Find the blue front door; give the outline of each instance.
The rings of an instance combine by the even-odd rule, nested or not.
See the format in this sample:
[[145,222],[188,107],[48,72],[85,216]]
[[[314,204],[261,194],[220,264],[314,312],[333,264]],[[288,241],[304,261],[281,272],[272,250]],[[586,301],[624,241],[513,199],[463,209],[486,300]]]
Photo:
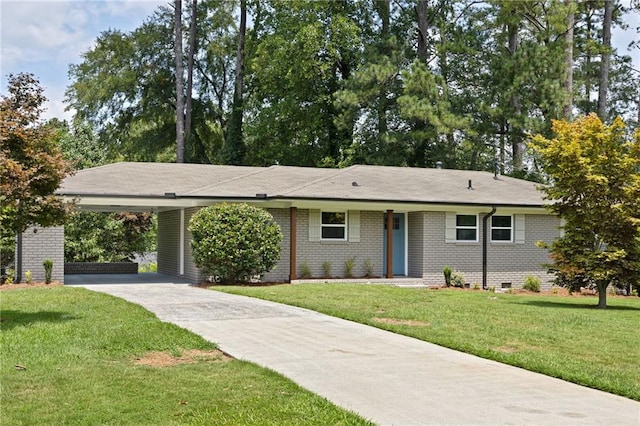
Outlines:
[[[405,266],[405,215],[401,213],[393,213],[393,270],[392,268],[393,275],[406,275]],[[387,213],[384,214],[383,251],[383,274],[386,275],[387,271]]]

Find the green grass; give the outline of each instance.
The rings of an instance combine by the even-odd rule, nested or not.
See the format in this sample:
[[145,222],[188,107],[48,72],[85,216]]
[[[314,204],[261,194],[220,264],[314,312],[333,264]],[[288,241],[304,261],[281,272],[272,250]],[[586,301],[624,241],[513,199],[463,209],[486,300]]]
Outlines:
[[[246,362],[199,359],[196,363],[167,366],[135,365],[134,360],[158,350],[177,356],[190,349],[213,350],[215,346],[196,335],[170,324],[160,322],[156,317],[140,307],[113,297],[77,288],[58,287],[51,289],[27,289],[0,292],[1,335],[0,340],[0,416],[2,424],[12,425],[55,424],[91,425],[102,424],[157,425],[197,424],[235,425],[250,424],[283,425],[369,424],[362,419],[301,388],[278,374]],[[17,365],[27,367],[23,371]]]
[[575,297],[497,294],[479,291],[409,289],[377,285],[316,284],[261,287],[238,287],[216,286],[216,290],[262,298],[302,307],[399,333],[444,346],[631,398],[640,401],[640,298],[608,298],[608,309],[602,310],[594,309],[598,299],[591,297]]

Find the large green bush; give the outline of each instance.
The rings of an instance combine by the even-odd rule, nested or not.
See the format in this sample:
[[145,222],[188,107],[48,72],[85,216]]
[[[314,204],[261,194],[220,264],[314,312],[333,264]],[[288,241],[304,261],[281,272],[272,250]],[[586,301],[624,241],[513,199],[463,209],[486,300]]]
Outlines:
[[199,210],[190,220],[189,229],[192,234],[191,246],[194,263],[207,274],[215,277],[225,283],[234,283],[238,281],[247,281],[254,276],[270,270],[274,267],[280,256],[281,231],[271,214],[262,209],[245,204],[232,204],[222,203]]

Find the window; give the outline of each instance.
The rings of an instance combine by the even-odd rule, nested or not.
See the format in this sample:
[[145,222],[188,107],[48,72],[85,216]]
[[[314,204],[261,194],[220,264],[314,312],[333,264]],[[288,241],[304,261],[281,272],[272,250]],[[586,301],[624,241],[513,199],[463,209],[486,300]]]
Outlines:
[[511,242],[513,238],[513,225],[512,216],[502,216],[496,215],[491,217],[491,241],[502,242]]
[[322,212],[321,217],[321,238],[324,240],[346,240],[346,228],[347,218],[346,212]]
[[478,232],[477,225],[477,215],[465,215],[457,214],[456,217],[456,241],[477,241]]
[[[399,230],[400,228],[400,218],[394,216],[393,218],[393,222],[392,229],[395,230]],[[386,214],[383,221],[384,223],[384,229],[387,230],[387,219]]]

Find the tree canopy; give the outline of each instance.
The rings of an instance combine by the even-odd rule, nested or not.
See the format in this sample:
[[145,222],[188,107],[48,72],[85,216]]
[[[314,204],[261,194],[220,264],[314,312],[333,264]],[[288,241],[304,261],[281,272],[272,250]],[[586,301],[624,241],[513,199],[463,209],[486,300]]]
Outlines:
[[573,122],[554,121],[552,129],[556,137],[549,139],[539,135],[532,139],[532,147],[540,156],[544,169],[550,180],[550,184],[542,188],[550,204],[550,209],[564,221],[562,236],[551,245],[552,260],[551,271],[556,273],[559,283],[566,286],[592,286],[597,288],[599,295],[599,307],[606,308],[606,289],[611,284],[619,287],[640,283],[640,131],[636,131],[633,137],[629,138],[622,120],[618,117],[608,127],[594,113]]
[[54,194],[61,182],[71,171],[69,163],[65,161],[55,137],[55,129],[40,122],[42,106],[46,99],[43,95],[43,90],[33,75],[24,73],[8,77],[8,93],[0,98],[0,228],[6,233],[21,233],[30,225],[50,226],[60,224],[65,220],[66,207],[62,200]]
[[176,161],[176,80],[183,67],[192,83],[185,90],[185,161],[258,165],[276,164],[337,167],[355,163],[433,167],[438,160],[448,168],[493,169],[496,158],[501,172],[523,177],[536,177],[540,171],[526,149],[527,134],[551,135],[552,120],[587,114],[600,107],[603,122],[622,114],[631,128],[638,126],[640,100],[635,89],[640,83],[640,70],[633,69],[629,57],[611,47],[610,29],[622,26],[627,15],[640,12],[618,0],[582,2],[567,0],[488,1],[448,0],[369,0],[361,1],[247,0],[184,2],[182,34],[186,52],[175,61],[175,11],[169,6],[160,7],[142,26],[128,33],[113,29],[102,33],[80,63],[72,66],[68,99],[79,119],[91,122],[112,158],[154,161]]

